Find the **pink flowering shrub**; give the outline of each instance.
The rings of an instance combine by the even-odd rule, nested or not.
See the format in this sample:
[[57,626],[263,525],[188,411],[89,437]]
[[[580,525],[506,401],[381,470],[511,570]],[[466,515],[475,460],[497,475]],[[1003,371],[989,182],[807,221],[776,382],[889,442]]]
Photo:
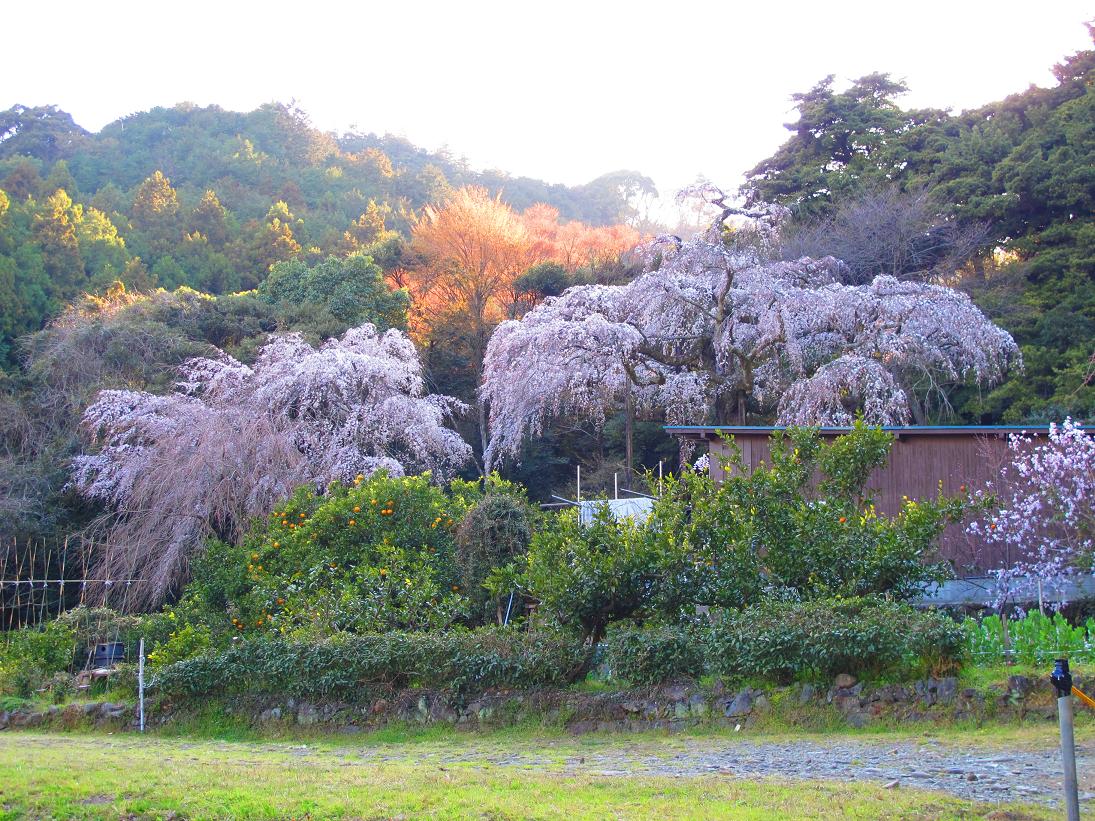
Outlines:
[[1012,435],[1009,440],[1010,459],[986,494],[995,495],[997,504],[988,515],[969,525],[969,532],[991,544],[1006,546],[1007,564],[993,572],[997,587],[996,604],[1000,606],[1022,597],[1035,598],[1038,581],[1042,583],[1043,593],[1057,592],[1059,605],[1061,585],[1082,572],[1090,573],[1095,545],[1095,438],[1068,418],[1063,425],[1051,425],[1046,440],[1036,440],[1028,435]]

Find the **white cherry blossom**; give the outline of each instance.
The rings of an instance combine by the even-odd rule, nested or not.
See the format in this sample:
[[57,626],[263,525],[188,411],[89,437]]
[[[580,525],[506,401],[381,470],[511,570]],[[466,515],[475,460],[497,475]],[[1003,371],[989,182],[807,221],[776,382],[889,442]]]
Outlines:
[[[728,423],[746,413],[775,413],[778,423],[847,424],[859,411],[870,424],[899,424],[921,416],[924,399],[945,400],[945,388],[968,381],[985,387],[997,383],[1022,360],[1012,337],[994,324],[961,291],[881,275],[868,285],[844,285],[844,264],[833,258],[772,262],[758,248],[736,248],[725,240],[724,224],[731,215],[744,213],[727,206],[719,190],[706,184],[693,192],[721,211],[708,230],[687,241],[663,236],[640,250],[648,269],[626,286],[577,286],[537,306],[520,320],[500,324],[487,347],[480,397],[489,407],[490,436],[486,464],[517,455],[525,438],[537,435],[552,418],[574,414],[600,420],[630,400],[639,414],[663,413],[671,423]],[[777,215],[745,214],[753,218],[761,245],[774,234]]]
[[109,511],[94,530],[99,543],[100,578],[138,578],[130,605],[156,603],[184,578],[188,559],[209,535],[237,538],[249,519],[264,512],[305,482],[321,487],[334,480],[348,481],[383,468],[393,475],[430,470],[439,480],[449,476],[472,456],[470,447],[445,423],[464,406],[448,396],[426,395],[419,359],[411,341],[396,329],[380,334],[365,324],[315,349],[298,335],[272,336],[251,368],[226,355],[188,360],[181,366],[177,392],[164,396],[121,390],[102,391],[83,415],[83,429],[92,451],[74,461],[72,487],[83,496],[105,503]]

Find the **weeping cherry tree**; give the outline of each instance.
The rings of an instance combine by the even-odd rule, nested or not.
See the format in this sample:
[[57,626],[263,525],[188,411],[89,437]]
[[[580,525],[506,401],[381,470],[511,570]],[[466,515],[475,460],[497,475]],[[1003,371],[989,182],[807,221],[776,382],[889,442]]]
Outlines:
[[104,503],[110,511],[91,528],[97,544],[97,579],[135,579],[127,598],[130,608],[155,604],[185,579],[189,559],[209,536],[238,539],[249,518],[263,514],[302,483],[322,487],[333,480],[349,481],[383,468],[392,475],[429,470],[439,479],[449,476],[472,456],[469,447],[446,423],[464,406],[450,397],[426,394],[419,359],[411,341],[396,329],[380,334],[369,323],[315,348],[296,334],[270,337],[252,368],[228,356],[190,359],[182,365],[176,392],[165,396],[126,390],[103,390],[83,414],[83,429],[92,451],[75,459],[71,486],[84,497]]
[[485,461],[488,466],[507,456],[516,457],[525,438],[539,434],[551,419],[574,414],[599,419],[620,408],[642,415],[661,413],[672,423],[744,421],[747,412],[773,414],[781,425],[848,425],[859,412],[871,424],[899,424],[924,420],[928,400],[945,401],[945,388],[968,381],[985,387],[999,382],[1009,368],[1022,363],[1012,336],[993,324],[965,294],[946,287],[879,276],[866,285],[847,285],[843,263],[831,257],[771,262],[763,247],[775,238],[775,214],[751,214],[759,241],[751,248],[727,241],[725,222],[739,212],[726,204],[721,190],[700,185],[684,196],[701,196],[720,211],[709,229],[684,243],[675,237],[657,239],[646,248],[647,270],[626,286],[576,286],[534,308],[520,320],[501,323],[491,337],[486,353],[480,399],[489,407],[490,439]]

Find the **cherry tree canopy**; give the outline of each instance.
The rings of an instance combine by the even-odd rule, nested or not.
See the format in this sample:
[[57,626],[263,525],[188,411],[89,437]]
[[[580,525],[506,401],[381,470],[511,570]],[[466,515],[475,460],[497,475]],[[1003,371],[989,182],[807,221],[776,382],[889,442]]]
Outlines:
[[955,383],[995,384],[1020,357],[1012,336],[990,322],[965,294],[946,287],[879,276],[865,286],[842,285],[843,263],[831,257],[783,262],[767,262],[764,246],[775,234],[772,216],[756,219],[757,248],[727,243],[723,225],[732,213],[718,190],[705,186],[697,192],[721,210],[710,228],[689,241],[663,237],[647,247],[648,270],[626,286],[576,286],[534,308],[522,320],[503,322],[492,335],[486,354],[480,399],[489,405],[490,435],[486,464],[517,454],[525,437],[538,434],[549,419],[574,413],[600,417],[630,401],[639,413],[663,412],[672,423],[723,421],[732,413],[775,411],[779,424],[849,424],[859,410],[870,424],[899,424],[923,415],[923,399]]
[[1064,605],[1064,585],[1080,573],[1090,572],[1095,545],[1095,438],[1069,418],[1061,425],[1051,424],[1047,438],[1036,440],[1025,434],[1009,436],[1008,462],[1002,466],[998,478],[979,494],[980,498],[995,497],[995,503],[984,517],[971,523],[967,531],[990,544],[1007,545],[1008,564],[992,571],[995,581],[995,602],[998,608],[1016,600],[1034,600],[1038,586],[1044,584],[1046,593],[1055,594],[1055,606]]
[[447,396],[426,395],[417,353],[409,339],[396,329],[380,334],[368,323],[314,348],[297,335],[272,336],[251,368],[228,356],[192,359],[183,364],[177,392],[166,396],[123,390],[102,391],[83,415],[83,428],[97,452],[75,459],[72,484],[81,495],[107,503],[112,512],[99,523],[101,578],[137,578],[134,606],[159,601],[185,574],[188,558],[208,536],[237,537],[248,518],[264,513],[301,483],[323,485],[384,469],[393,474],[430,469],[438,478],[447,476],[472,456],[468,445],[444,423],[463,406]]

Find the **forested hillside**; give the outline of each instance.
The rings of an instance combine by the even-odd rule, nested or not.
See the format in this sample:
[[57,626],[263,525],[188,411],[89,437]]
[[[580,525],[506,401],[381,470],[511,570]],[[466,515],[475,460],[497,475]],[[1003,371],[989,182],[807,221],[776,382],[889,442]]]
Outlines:
[[16,107],[0,113],[0,264],[0,350],[3,355],[15,337],[33,330],[85,291],[100,292],[117,279],[131,289],[189,287],[216,295],[258,287],[273,263],[295,258],[313,261],[355,252],[390,228],[407,235],[417,211],[463,186],[474,185],[501,192],[508,204],[519,211],[541,202],[557,209],[559,220],[605,227],[631,218],[629,201],[635,194],[653,192],[652,181],[635,172],[617,171],[575,188],[491,172],[476,172],[446,153],[429,153],[398,137],[363,134],[332,135],[313,128],[301,110],[273,103],[246,114],[183,104],[130,115],[91,135],[56,107]]
[[1021,422],[1095,416],[1095,150],[1095,51],[1084,51],[1065,60],[1053,69],[1059,84],[1050,88],[1034,88],[959,114],[934,109],[906,110],[898,102],[906,87],[882,73],[861,78],[845,91],[834,91],[832,76],[795,97],[799,118],[787,127],[793,134],[779,150],[750,171],[742,192],[751,204],[778,202],[792,209],[794,227],[787,241],[791,252],[833,253],[853,264],[859,260],[876,273],[887,269],[901,276],[930,274],[968,290],[983,309],[1020,342],[1027,368],[990,393],[955,398],[960,419],[975,422]]
[[[56,107],[14,108],[0,115],[0,355],[4,368],[0,412],[0,497],[10,533],[50,535],[69,531],[97,514],[67,487],[71,458],[81,450],[80,418],[102,389],[170,393],[181,365],[193,356],[233,356],[252,364],[271,332],[294,332],[316,345],[363,323],[410,332],[421,351],[428,388],[474,404],[483,350],[493,326],[576,282],[613,281],[630,276],[624,254],[639,241],[629,200],[654,190],[649,178],[621,171],[575,188],[473,170],[445,153],[428,153],[399,138],[363,134],[331,135],[312,128],[301,111],[274,103],[245,114],[185,105],[133,114],[91,135]],[[467,442],[482,441],[481,420],[472,411],[452,420]]]

